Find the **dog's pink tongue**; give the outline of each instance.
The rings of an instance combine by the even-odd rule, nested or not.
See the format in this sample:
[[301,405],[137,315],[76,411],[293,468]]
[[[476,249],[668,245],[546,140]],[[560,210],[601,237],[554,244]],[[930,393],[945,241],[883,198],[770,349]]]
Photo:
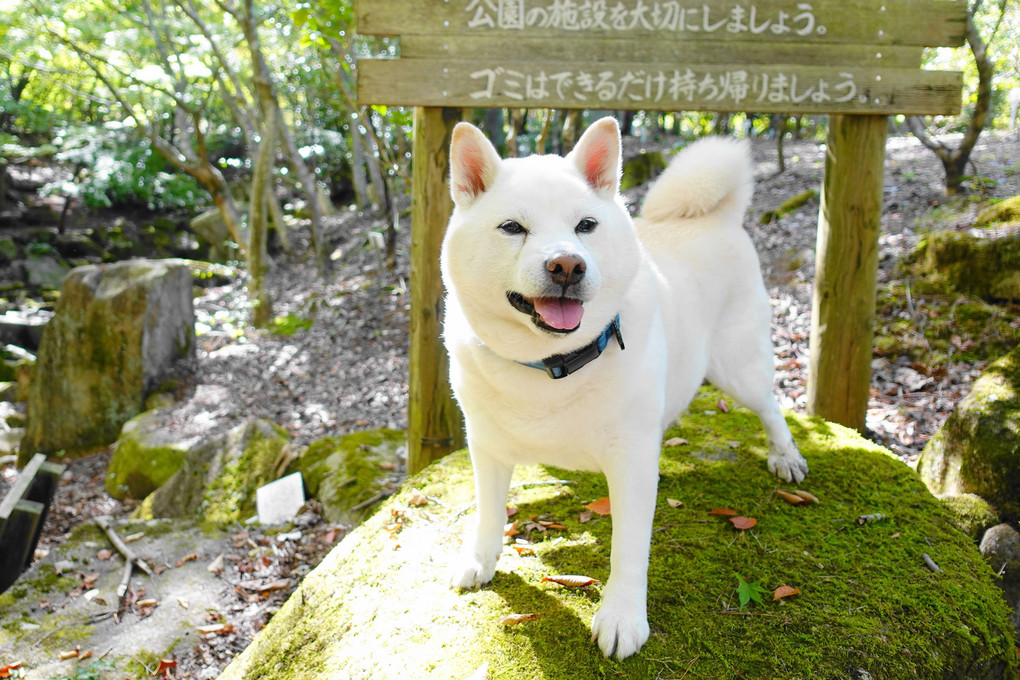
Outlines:
[[580,325],[584,310],[581,302],[567,298],[536,298],[533,305],[544,323],[552,328],[562,330],[573,330]]

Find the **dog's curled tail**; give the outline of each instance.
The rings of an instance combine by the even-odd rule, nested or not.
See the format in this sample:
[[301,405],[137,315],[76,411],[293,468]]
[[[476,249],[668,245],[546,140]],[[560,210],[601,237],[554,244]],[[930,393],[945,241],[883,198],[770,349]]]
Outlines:
[[747,141],[718,137],[707,137],[688,146],[674,158],[646,195],[641,212],[643,218],[653,221],[660,221],[682,218],[698,218],[720,210],[736,210],[742,212],[747,208],[752,194],[753,174],[750,146]]

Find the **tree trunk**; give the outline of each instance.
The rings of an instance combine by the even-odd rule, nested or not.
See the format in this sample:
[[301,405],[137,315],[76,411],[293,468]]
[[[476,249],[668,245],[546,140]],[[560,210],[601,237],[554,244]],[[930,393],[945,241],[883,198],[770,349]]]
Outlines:
[[258,147],[253,173],[249,221],[249,254],[248,267],[250,280],[249,293],[253,303],[252,324],[257,328],[266,328],[272,318],[272,303],[265,285],[265,276],[267,268],[267,242],[269,197],[266,190],[270,185],[276,148],[276,127],[272,110],[263,125],[262,137]]

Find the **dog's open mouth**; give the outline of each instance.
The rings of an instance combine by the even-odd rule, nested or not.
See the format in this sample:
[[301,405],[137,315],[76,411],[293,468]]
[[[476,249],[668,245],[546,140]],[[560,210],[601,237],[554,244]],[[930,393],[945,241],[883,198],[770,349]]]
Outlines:
[[557,333],[569,333],[575,331],[580,325],[584,311],[582,302],[573,298],[563,297],[544,297],[529,299],[516,292],[508,292],[507,297],[511,305],[520,312],[529,315],[537,326],[545,330]]

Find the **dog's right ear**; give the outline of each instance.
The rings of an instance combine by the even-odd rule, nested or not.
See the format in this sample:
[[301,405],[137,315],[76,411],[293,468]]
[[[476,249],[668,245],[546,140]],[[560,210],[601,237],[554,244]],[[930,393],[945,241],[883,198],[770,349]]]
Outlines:
[[480,195],[491,187],[499,170],[500,158],[495,148],[478,128],[466,122],[461,122],[453,129],[450,156],[451,175],[450,179],[451,193],[454,203],[461,207],[466,207],[473,203]]

